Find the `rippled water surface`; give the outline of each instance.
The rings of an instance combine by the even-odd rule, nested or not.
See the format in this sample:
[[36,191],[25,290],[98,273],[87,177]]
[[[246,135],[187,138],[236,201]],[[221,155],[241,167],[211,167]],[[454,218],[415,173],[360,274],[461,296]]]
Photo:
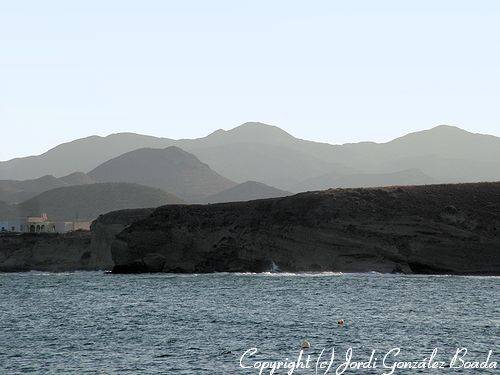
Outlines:
[[[243,360],[246,367],[260,360],[296,360],[303,339],[308,339],[312,347],[304,353],[315,361],[323,348],[328,353],[335,347],[335,358],[330,373],[343,361],[348,348],[353,347],[353,359],[367,361],[373,348],[379,362],[392,347],[401,347],[401,354],[391,360],[422,360],[430,355],[433,348],[438,348],[436,359],[449,362],[457,347],[468,347],[467,359],[484,361],[489,350],[493,350],[492,360],[499,361],[500,311],[500,279],[487,277],[452,277],[363,274],[268,275],[226,274],[198,275],[114,275],[90,272],[60,274],[40,273],[0,274],[0,373],[119,373],[214,374],[257,374],[259,370],[239,368],[240,357],[248,348],[259,348],[256,354]],[[424,371],[424,373],[478,373],[478,370],[448,370]],[[293,373],[314,374],[314,368],[298,369]],[[382,373],[381,363],[376,369],[366,369],[362,373]],[[345,327],[339,327],[336,320],[345,319]],[[499,368],[480,373],[500,373]],[[414,373],[397,369],[395,373]],[[349,369],[346,373],[359,373]]]

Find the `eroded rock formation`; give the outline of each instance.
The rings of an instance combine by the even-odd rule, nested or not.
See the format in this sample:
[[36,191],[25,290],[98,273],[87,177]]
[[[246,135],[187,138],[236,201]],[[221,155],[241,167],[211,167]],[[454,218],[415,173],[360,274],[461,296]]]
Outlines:
[[36,270],[53,272],[83,270],[111,270],[113,266],[110,249],[116,235],[133,222],[146,217],[152,213],[153,209],[146,208],[117,211],[101,216],[91,224],[91,232],[75,232],[63,234],[0,234],[0,272],[16,272]]
[[118,235],[112,246],[115,273],[156,272],[259,272],[277,268],[283,271],[401,272],[407,273],[471,274],[500,275],[500,183],[467,184],[357,189],[343,189],[304,193],[289,197],[245,202],[205,205],[173,205],[159,208],[148,217],[133,224]]

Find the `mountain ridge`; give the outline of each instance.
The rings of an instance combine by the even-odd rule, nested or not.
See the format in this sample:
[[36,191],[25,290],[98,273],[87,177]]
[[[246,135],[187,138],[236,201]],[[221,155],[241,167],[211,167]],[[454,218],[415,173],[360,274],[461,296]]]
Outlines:
[[[474,133],[449,125],[440,125],[430,129],[413,132],[383,143],[365,142],[336,145],[300,139],[277,127],[258,122],[248,122],[229,130],[217,130],[202,138],[176,140],[130,133],[115,133],[105,137],[93,136],[62,144],[39,156],[32,156],[0,163],[0,179],[20,179],[48,174],[60,177],[78,170],[87,172],[112,159],[131,151],[146,147],[157,148],[176,146],[192,154],[220,175],[238,183],[253,180],[285,190],[291,190],[302,181],[323,175],[339,173],[348,174],[388,174],[409,169],[417,169],[437,183],[491,181],[500,180],[500,138],[493,135]],[[427,179],[423,178],[420,183],[425,183]]]
[[96,182],[87,175],[81,172],[74,172],[72,174],[58,178],[51,175],[46,175],[36,179],[22,180],[0,180],[0,200],[10,204],[19,203],[46,191],[61,187],[88,184]]
[[163,149],[145,148],[134,150],[107,161],[88,173],[90,177],[99,182],[123,182],[136,183],[164,190],[172,193],[187,201],[194,202],[198,201],[206,196],[217,193],[235,185],[235,183],[213,171],[207,164],[201,162],[193,155],[174,145]]

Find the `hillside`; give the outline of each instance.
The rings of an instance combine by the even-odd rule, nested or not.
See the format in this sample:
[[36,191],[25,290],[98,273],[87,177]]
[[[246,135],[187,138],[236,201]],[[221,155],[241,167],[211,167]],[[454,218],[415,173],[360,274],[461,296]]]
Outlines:
[[69,186],[79,185],[90,184],[97,182],[88,175],[82,172],[75,172],[66,176],[60,177],[59,180]]
[[203,203],[216,203],[229,202],[246,201],[258,199],[276,198],[291,195],[292,193],[285,191],[254,181],[247,181],[213,195],[207,197],[203,199]]
[[43,192],[56,188],[61,187],[94,183],[95,181],[86,174],[80,172],[75,172],[65,177],[57,178],[51,175],[44,176],[36,179],[20,181],[16,180],[0,180],[0,200],[13,204],[22,202]]
[[2,201],[0,201],[0,221],[5,220],[14,219],[18,217],[16,209],[12,206]]
[[221,176],[215,172],[207,165],[199,161],[195,156],[184,151],[177,147],[172,146],[164,149],[141,149],[130,152],[113,159],[101,165],[89,173],[90,177],[100,182],[122,182],[137,183],[171,192],[186,201],[195,202],[200,200],[209,195],[217,193],[235,185],[235,183]]
[[4,180],[0,181],[0,200],[10,203],[18,203],[34,196],[41,192],[64,186],[67,184],[52,176],[48,175],[37,179],[21,181],[13,180]]
[[173,195],[158,189],[129,183],[101,183],[59,188],[47,191],[16,206],[22,216],[32,215],[37,216],[45,212],[51,220],[68,220],[79,219],[92,220],[102,214],[117,210],[150,207],[157,207],[161,205],[183,203],[180,199]]

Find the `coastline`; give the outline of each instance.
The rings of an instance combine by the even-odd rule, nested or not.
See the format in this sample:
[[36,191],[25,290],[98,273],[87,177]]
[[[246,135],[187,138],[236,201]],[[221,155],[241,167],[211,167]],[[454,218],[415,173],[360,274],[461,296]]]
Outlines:
[[403,274],[500,276],[500,240],[498,230],[500,226],[500,183],[475,184],[441,185],[363,189],[342,189],[305,193],[283,198],[207,205],[171,205],[158,208],[116,211],[101,216],[93,222],[90,232],[76,232],[65,234],[0,234],[0,272],[38,271],[61,272],[81,270],[107,270],[115,273],[159,273],[188,274],[221,272],[244,273],[284,272],[294,273],[323,272],[366,273],[370,272]]
[[133,224],[117,235],[112,247],[115,273],[166,272],[179,273],[231,272],[265,272],[273,269],[286,272],[328,271],[339,272],[368,272],[422,274],[500,275],[500,240],[498,230],[500,226],[500,183],[479,183],[473,184],[438,185],[358,189],[337,189],[299,194],[283,198],[209,205],[164,206],[156,210],[148,217]]

